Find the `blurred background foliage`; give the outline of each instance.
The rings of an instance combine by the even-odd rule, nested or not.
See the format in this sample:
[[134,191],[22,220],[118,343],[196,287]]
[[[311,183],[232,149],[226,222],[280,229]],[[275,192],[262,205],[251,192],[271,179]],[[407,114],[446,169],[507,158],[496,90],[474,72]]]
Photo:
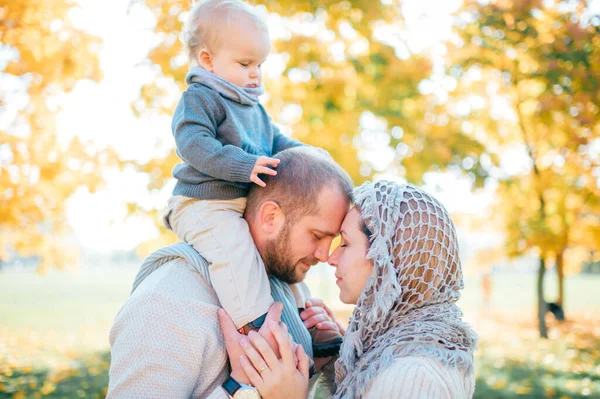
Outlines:
[[[548,297],[565,310],[570,299],[564,277],[598,266],[600,235],[600,6],[597,1],[509,0],[455,2],[450,29],[442,40],[429,47],[415,45],[410,32],[420,21],[406,17],[413,1],[256,1],[260,12],[268,12],[269,26],[275,26],[271,69],[263,102],[274,119],[292,137],[325,149],[347,170],[357,185],[368,179],[391,177],[422,185],[431,173],[466,178],[473,193],[487,191],[492,199],[485,213],[454,213],[459,228],[473,234],[502,236],[472,253],[465,265],[472,273],[489,274],[492,267],[525,256],[535,260],[536,273],[525,309],[536,304],[538,320],[509,314],[477,324],[489,335],[483,335],[479,397],[565,397],[577,392],[583,397],[600,396],[599,320],[568,314],[568,323],[548,322]],[[80,250],[67,217],[70,198],[83,188],[93,193],[110,183],[109,171],[133,171],[144,176],[148,194],[168,192],[173,166],[179,161],[171,144],[161,154],[139,159],[124,156],[111,145],[100,145],[84,136],[62,136],[57,124],[62,100],[82,81],[102,82],[102,40],[74,22],[72,16],[85,1],[61,0],[0,0],[0,267],[15,257],[32,257],[42,274],[79,264]],[[178,36],[189,4],[188,0],[130,0],[129,7],[144,8],[152,17],[152,45],[140,64],[151,67],[129,108],[141,120],[172,113],[188,66]],[[27,364],[15,362],[0,369],[0,393],[37,397],[58,394],[57,384],[48,389],[46,373],[32,378]],[[133,200],[127,204],[127,216],[151,219],[157,234],[137,247],[140,257],[176,239],[159,224],[165,206]],[[514,347],[537,348],[527,356],[496,353],[500,331],[522,336]],[[20,343],[0,341],[0,360],[10,358]],[[75,391],[103,396],[102,391],[80,388],[95,378],[85,371]],[[95,375],[105,379],[106,357],[90,359]],[[556,285],[544,286],[546,270],[556,272]],[[89,127],[83,116],[79,122],[82,132]],[[169,130],[158,141],[172,142]],[[3,340],[14,330],[6,329],[0,333]],[[554,377],[562,383],[557,387],[548,381]],[[537,336],[550,339],[550,343],[537,342]],[[498,377],[497,369],[510,370]],[[69,376],[67,366],[58,367]]]
[[0,4],[0,42],[3,50],[0,93],[0,113],[4,111],[10,78],[21,79],[26,87],[27,102],[20,106],[16,115],[10,115],[13,122],[4,127],[0,126],[0,193],[0,259],[6,260],[9,247],[23,255],[37,255],[41,257],[40,269],[45,270],[51,267],[61,268],[73,264],[76,258],[76,249],[64,238],[69,229],[65,219],[65,201],[79,187],[83,185],[94,191],[102,181],[96,170],[119,161],[109,149],[97,152],[76,138],[60,143],[55,124],[56,108],[51,99],[59,93],[69,93],[80,79],[100,80],[102,76],[98,63],[97,53],[101,44],[99,39],[76,28],[65,17],[74,4],[68,0],[43,1],[3,0]]

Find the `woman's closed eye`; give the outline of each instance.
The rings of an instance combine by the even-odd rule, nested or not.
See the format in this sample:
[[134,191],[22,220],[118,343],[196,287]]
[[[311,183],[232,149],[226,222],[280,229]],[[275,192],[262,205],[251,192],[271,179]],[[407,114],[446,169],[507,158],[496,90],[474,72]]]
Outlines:
[[240,65],[246,68],[247,67],[249,66],[249,63],[247,62],[239,62]]

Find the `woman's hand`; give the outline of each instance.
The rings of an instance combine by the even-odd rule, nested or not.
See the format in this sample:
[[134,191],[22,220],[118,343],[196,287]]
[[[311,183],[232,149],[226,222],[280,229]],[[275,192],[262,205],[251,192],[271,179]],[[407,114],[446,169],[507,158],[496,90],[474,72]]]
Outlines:
[[294,353],[294,343],[291,337],[287,332],[287,327],[282,323],[269,322],[269,326],[279,346],[281,359],[277,358],[267,343],[258,333],[252,332],[240,342],[245,353],[240,359],[242,367],[253,385],[257,388],[263,398],[269,399],[292,398],[306,399],[308,393],[309,365],[309,359],[301,345],[297,345]]
[[300,313],[302,319],[306,328],[310,328],[315,327],[320,330],[337,330],[341,335],[345,335],[345,328],[336,320],[335,316],[329,307],[319,298],[310,298],[306,303],[306,307],[304,311]]

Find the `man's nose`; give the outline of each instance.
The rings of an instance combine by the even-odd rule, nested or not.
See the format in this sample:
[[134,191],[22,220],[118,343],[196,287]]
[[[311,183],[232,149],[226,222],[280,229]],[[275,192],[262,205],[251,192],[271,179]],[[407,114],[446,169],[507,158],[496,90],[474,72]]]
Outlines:
[[328,258],[325,254],[324,256],[324,252],[318,249],[317,250],[314,255],[320,262],[327,262]]
[[314,254],[315,257],[321,262],[327,262],[329,257],[329,247],[326,243],[322,243],[322,244],[318,246]]

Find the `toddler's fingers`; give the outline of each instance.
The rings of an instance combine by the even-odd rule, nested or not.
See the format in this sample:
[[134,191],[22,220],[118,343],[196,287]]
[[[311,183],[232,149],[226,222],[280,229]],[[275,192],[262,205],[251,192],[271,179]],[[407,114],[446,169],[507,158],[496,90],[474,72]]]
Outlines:
[[266,187],[266,184],[257,176],[253,174],[250,179],[253,182],[258,185],[262,187]]
[[267,156],[262,156],[258,158],[256,162],[257,165],[270,165],[274,167],[278,167],[277,166],[280,162],[280,160],[275,158],[265,157]]
[[255,166],[253,170],[254,173],[259,174],[266,174],[275,176],[277,173],[276,171],[270,168],[263,166]]

